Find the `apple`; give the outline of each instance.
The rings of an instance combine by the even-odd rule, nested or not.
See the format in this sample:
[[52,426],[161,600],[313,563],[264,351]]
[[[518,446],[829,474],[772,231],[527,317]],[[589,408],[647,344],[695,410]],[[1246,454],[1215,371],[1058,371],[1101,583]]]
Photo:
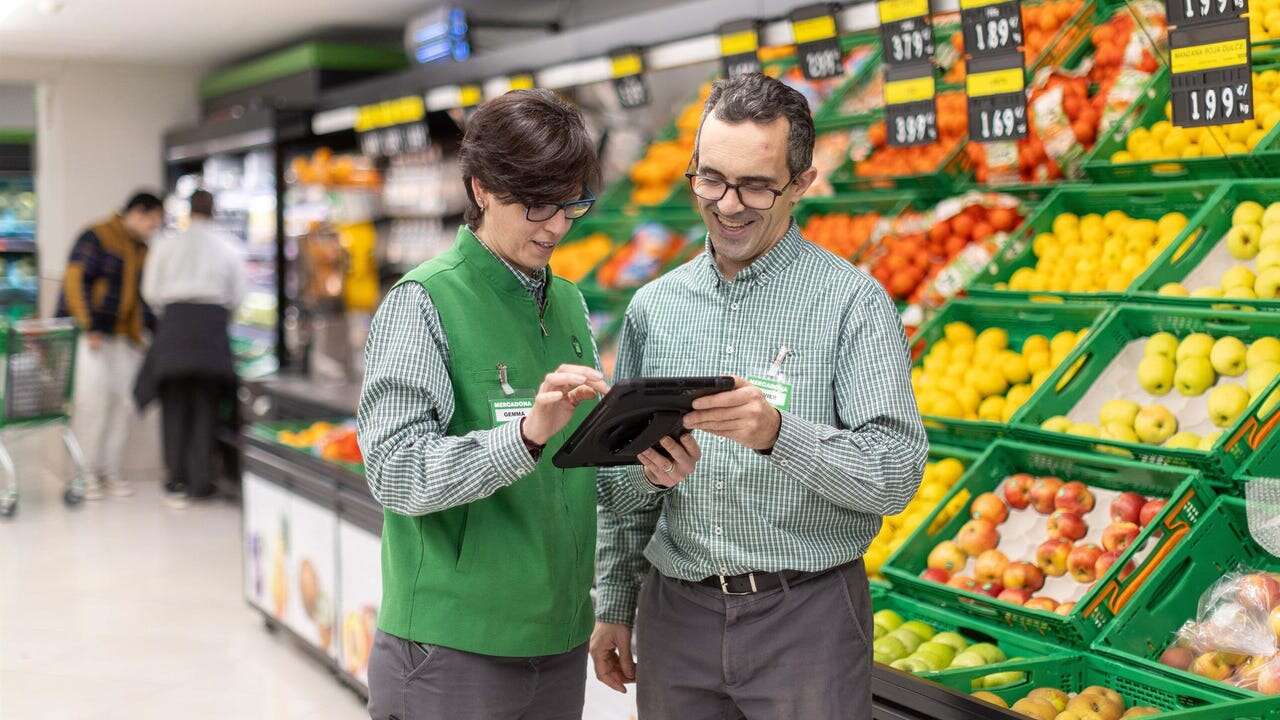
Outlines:
[[987,520],[975,519],[968,522],[961,528],[956,537],[955,541],[962,551],[971,556],[977,556],[987,550],[993,549],[998,545],[1000,537],[995,524]]
[[1047,515],[1055,510],[1055,497],[1063,484],[1060,479],[1050,476],[1036,478],[1031,489],[1031,503],[1037,512]]
[[1265,573],[1253,573],[1239,580],[1237,584],[1237,601],[1243,604],[1269,614],[1274,609],[1280,606],[1280,581]]
[[1223,292],[1221,288],[1214,286],[1205,286],[1192,291],[1191,297],[1202,298],[1219,298],[1223,297]]
[[1035,720],[1054,720],[1058,715],[1058,711],[1053,706],[1046,702],[1040,700],[1024,698],[1014,703],[1010,710]]
[[1206,333],[1194,333],[1184,338],[1179,344],[1174,359],[1179,363],[1189,357],[1203,357],[1208,358],[1212,350],[1214,339]]
[[1239,203],[1233,210],[1231,218],[1232,226],[1249,225],[1261,225],[1266,217],[1266,209],[1258,202],[1250,200],[1246,200]]
[[1077,481],[1072,481],[1061,486],[1055,496],[1054,505],[1057,510],[1081,515],[1086,514],[1093,509],[1095,502],[1094,496],[1084,483]]
[[1273,202],[1265,208],[1264,213],[1261,219],[1261,223],[1264,229],[1276,224],[1280,224],[1280,202]]
[[[1257,266],[1262,273],[1273,268],[1280,267],[1280,243],[1273,242],[1271,246],[1264,248],[1255,259]],[[1280,230],[1275,230],[1272,235],[1280,236]]]
[[1144,528],[1162,511],[1166,503],[1165,499],[1154,499],[1147,502],[1142,508],[1140,512],[1139,524]]
[[1244,260],[1253,259],[1259,252],[1260,248],[1261,230],[1259,226],[1250,224],[1231,227],[1226,234],[1224,239],[1229,252],[1235,259]]
[[1088,543],[1075,546],[1068,558],[1068,570],[1076,581],[1085,584],[1094,582],[1097,578],[1095,573],[1095,569],[1098,557],[1102,554],[1103,550],[1094,544]]
[[1025,509],[1031,502],[1030,492],[1034,479],[1029,473],[1018,473],[1007,478],[1003,484],[1003,492],[1005,500],[1009,506],[1019,510]]
[[1257,691],[1266,695],[1280,695],[1280,660],[1274,657],[1258,671],[1257,684]]
[[1056,611],[1058,604],[1056,600],[1042,596],[1036,596],[1027,601],[1024,606],[1028,608],[1048,612],[1052,612]]
[[1024,605],[1031,597],[1033,591],[1025,589],[1016,589],[1006,588],[996,597],[999,600],[1017,605]]
[[1174,282],[1169,282],[1161,286],[1158,290],[1158,294],[1163,296],[1182,297],[1188,297],[1189,293],[1188,289],[1180,283]]
[[978,590],[979,585],[974,578],[962,575],[955,575],[946,583],[951,587],[962,590],[974,592]]
[[1123,712],[1125,704],[1123,697],[1117,692],[1104,686],[1090,686],[1082,690],[1080,694],[1099,694],[1112,703],[1119,706],[1119,712]]
[[983,690],[972,693],[971,697],[1002,708],[1009,708],[1009,705],[999,696],[991,692]]
[[1101,424],[1105,426],[1115,422],[1127,426],[1132,427],[1135,418],[1140,409],[1140,405],[1132,400],[1124,399],[1114,399],[1107,402],[1101,407],[1099,419]]
[[1139,363],[1137,375],[1140,386],[1149,393],[1156,396],[1162,396],[1168,393],[1172,387],[1175,379],[1176,369],[1175,363],[1160,355],[1151,355],[1146,357]]
[[926,667],[923,662],[914,657],[908,658],[903,658],[892,661],[889,665],[892,668],[903,672],[914,673],[927,671],[916,669]]
[[1197,448],[1201,451],[1208,452],[1213,451],[1218,441],[1223,433],[1220,429],[1207,434],[1201,438],[1200,444]]
[[1196,657],[1194,652],[1190,648],[1178,645],[1174,645],[1166,649],[1159,658],[1159,662],[1173,668],[1182,670],[1186,670],[1190,668]]
[[1178,364],[1174,377],[1174,387],[1184,396],[1193,397],[1201,395],[1216,382],[1215,368],[1209,359],[1197,356],[1188,358]]
[[930,553],[927,559],[927,568],[943,570],[950,574],[963,570],[967,563],[968,558],[965,552],[953,541],[945,541],[938,544]]
[[1235,288],[1252,288],[1256,280],[1256,276],[1250,268],[1244,265],[1236,265],[1229,269],[1222,275],[1221,282],[1221,286],[1224,290],[1224,296],[1229,297],[1235,296],[1228,291]]
[[891,632],[887,637],[898,640],[903,645],[906,650],[907,655],[914,653],[917,648],[924,642],[919,636],[909,630],[900,627],[900,628]]
[[1256,396],[1265,390],[1277,374],[1280,374],[1280,363],[1268,361],[1258,363],[1251,366],[1246,375],[1246,388],[1251,396]]
[[998,598],[1001,592],[1003,592],[1003,586],[997,581],[988,582],[982,583],[976,591],[994,598]]
[[895,630],[901,626],[905,621],[895,610],[888,609],[878,611],[873,614],[873,622],[884,625],[890,631]]
[[1218,681],[1225,681],[1232,673],[1234,668],[1225,660],[1223,652],[1211,651],[1197,656],[1189,668],[1191,672],[1206,678]]
[[1246,369],[1247,346],[1239,338],[1229,336],[1218,339],[1210,352],[1210,360],[1214,370],[1220,375],[1232,377],[1240,376]]
[[971,650],[966,650],[959,653],[951,663],[951,668],[966,668],[981,667],[988,664],[982,655]]
[[967,648],[971,644],[965,638],[958,633],[953,631],[947,631],[936,634],[931,641],[950,646],[958,652]]
[[1266,363],[1280,363],[1280,339],[1273,337],[1263,337],[1250,344],[1246,356],[1246,365],[1251,368]]
[[1150,444],[1161,444],[1175,434],[1178,428],[1177,418],[1163,405],[1155,404],[1143,407],[1135,419],[1135,431],[1141,441]]
[[[1118,559],[1121,553],[1117,551],[1108,550],[1101,554],[1095,564],[1095,577],[1101,579],[1110,568]],[[1119,577],[1122,579],[1132,573],[1135,568],[1133,561],[1128,561],[1119,573]]]
[[1057,614],[1065,617],[1070,616],[1076,604],[1075,602],[1066,602],[1058,605],[1054,612]]
[[1171,361],[1176,360],[1176,355],[1179,344],[1178,338],[1169,332],[1159,332],[1149,337],[1144,346],[1144,357],[1148,356],[1157,355],[1165,357]]
[[[1102,434],[1102,438],[1132,443],[1136,443],[1140,440],[1131,426],[1113,422],[1108,424],[1103,427]],[[1112,448],[1120,452],[1118,448]]]
[[1032,592],[1040,590],[1044,584],[1044,574],[1038,567],[1028,562],[1019,561],[1011,563],[1006,569],[1002,579],[1002,583],[1006,589],[1026,589]]
[[1147,501],[1145,497],[1138,493],[1131,491],[1124,491],[1109,506],[1109,517],[1114,521],[1139,522],[1141,508]]
[[931,626],[919,620],[911,620],[901,625],[899,629],[905,629],[915,634],[925,642],[933,638],[937,631]]
[[1257,297],[1256,293],[1251,286],[1234,286],[1223,291],[1223,298],[1240,299],[1253,299]]
[[980,495],[974,500],[971,506],[971,518],[976,519],[986,520],[996,525],[1003,523],[1008,517],[1008,508],[1005,504],[995,493],[988,492]]
[[1091,423],[1073,423],[1067,430],[1068,434],[1086,437],[1098,438],[1102,436],[1101,428]]
[[1088,532],[1088,527],[1079,513],[1062,510],[1057,510],[1049,517],[1046,528],[1049,539],[1061,539],[1074,542],[1083,538]]
[[1119,720],[1129,720],[1133,718],[1152,716],[1161,714],[1165,711],[1153,707],[1145,706],[1140,706],[1129,709]]
[[1252,289],[1258,298],[1269,299],[1275,299],[1280,292],[1280,267],[1273,266],[1261,270],[1256,279]]
[[1067,573],[1067,560],[1072,549],[1072,543],[1066,539],[1056,538],[1045,541],[1037,547],[1035,555],[1036,566],[1046,575],[1059,578]]
[[1123,521],[1113,523],[1103,530],[1102,545],[1106,550],[1121,553],[1131,545],[1139,535],[1140,529],[1136,523]]
[[1272,632],[1276,637],[1279,642],[1280,640],[1280,607],[1272,609],[1272,610],[1269,614],[1268,619],[1269,625]]
[[1047,431],[1061,433],[1066,433],[1073,423],[1070,419],[1064,416],[1055,416],[1046,420],[1041,424],[1041,428]]
[[1067,711],[1077,713],[1079,718],[1101,718],[1109,720],[1116,720],[1123,711],[1123,706],[1116,708],[1113,702],[1104,695],[1094,692],[1082,692],[1070,700],[1067,707]]
[[956,651],[947,645],[937,643],[925,642],[913,653],[913,657],[919,658],[925,662],[931,671],[946,669],[954,658]]
[[906,657],[908,653],[907,648],[896,638],[891,636],[887,636],[873,642],[873,658],[875,662],[883,664],[888,664]]
[[1225,428],[1233,424],[1249,405],[1251,399],[1247,390],[1241,385],[1230,383],[1217,385],[1209,394],[1208,404],[1210,419],[1217,427]]
[[929,581],[941,584],[947,584],[950,578],[950,573],[944,570],[936,568],[928,568],[921,573],[922,578]]
[[1008,659],[1005,653],[997,646],[991,643],[976,643],[967,650],[977,654],[984,659],[986,664],[993,664],[1003,662]]
[[1071,697],[1065,692],[1057,688],[1041,687],[1032,690],[1026,697],[1042,700],[1052,705],[1059,712],[1064,711]]
[[1165,442],[1165,447],[1172,449],[1193,450],[1198,450],[1203,439],[1198,434],[1188,431],[1180,431]]
[[975,578],[981,583],[996,582],[1000,581],[1009,563],[1007,556],[997,549],[991,549],[983,552],[977,556],[974,573]]

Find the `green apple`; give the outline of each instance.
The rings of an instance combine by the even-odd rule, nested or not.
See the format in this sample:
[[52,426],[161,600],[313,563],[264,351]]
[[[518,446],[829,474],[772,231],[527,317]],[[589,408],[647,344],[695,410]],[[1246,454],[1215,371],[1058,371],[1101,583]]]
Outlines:
[[[1264,272],[1270,268],[1280,267],[1280,241],[1260,251],[1255,260],[1260,272]],[[1276,226],[1275,231],[1276,235],[1280,237],[1280,226]]]
[[1246,357],[1246,365],[1251,368],[1258,365],[1270,363],[1280,363],[1280,339],[1273,337],[1262,337],[1250,344]]
[[[1224,289],[1222,297],[1226,299],[1255,299],[1258,297],[1252,286],[1234,286]],[[1235,309],[1230,305],[1215,305],[1214,309]]]
[[1025,677],[1025,673],[1020,671],[1006,671],[999,673],[994,673],[975,680],[974,682],[981,681],[984,688],[996,688],[1022,682]]
[[1192,397],[1201,395],[1216,382],[1215,370],[1209,359],[1197,356],[1188,358],[1178,363],[1174,379],[1174,385],[1178,392],[1185,396]]
[[1246,287],[1252,288],[1256,279],[1255,275],[1249,267],[1242,265],[1236,265],[1225,272],[1221,279],[1221,286],[1224,291],[1224,297],[1236,297],[1228,291],[1234,288]]
[[1280,246],[1280,224],[1264,226],[1263,232],[1259,242],[1260,247],[1265,251],[1266,249]]
[[904,619],[896,612],[890,609],[886,609],[875,612],[873,616],[873,622],[884,625],[887,631],[897,630],[904,622]]
[[1175,357],[1176,361],[1181,362],[1186,358],[1198,356],[1208,358],[1214,345],[1214,339],[1206,333],[1194,333],[1184,338],[1179,344]]
[[1243,386],[1232,383],[1226,383],[1216,387],[1209,393],[1208,406],[1211,421],[1218,427],[1223,428],[1229,427],[1246,409],[1250,401],[1250,394]]
[[936,634],[936,630],[928,624],[918,620],[912,620],[900,625],[899,630],[908,630],[917,635],[923,641],[930,640]]
[[952,668],[966,668],[981,667],[989,664],[985,658],[980,654],[970,649],[959,653],[953,660],[950,666]]
[[1223,292],[1221,288],[1213,286],[1204,286],[1206,287],[1199,288],[1191,293],[1191,297],[1200,298],[1219,298],[1223,297]]
[[1046,420],[1041,424],[1041,428],[1051,432],[1066,433],[1073,423],[1070,419],[1064,416],[1055,416]]
[[1280,363],[1274,362],[1265,362],[1251,366],[1246,375],[1246,388],[1251,396],[1255,396],[1265,390],[1275,376],[1280,373]]
[[1262,230],[1261,226],[1250,224],[1232,226],[1224,237],[1228,250],[1234,258],[1241,260],[1253,259],[1259,253]]
[[970,647],[966,652],[974,652],[980,655],[985,660],[987,664],[992,664],[1005,661],[1007,657],[1003,651],[995,645],[990,643],[979,643]]
[[1280,225],[1280,202],[1273,202],[1265,209],[1261,222],[1264,228],[1274,225]]
[[1154,355],[1158,355],[1166,357],[1171,360],[1175,360],[1179,342],[1176,336],[1168,332],[1158,332],[1148,338],[1144,346],[1144,357]]
[[1212,451],[1224,431],[1217,430],[1202,436],[1198,449],[1202,451]]
[[1202,439],[1198,434],[1188,431],[1181,431],[1172,436],[1164,445],[1171,449],[1182,449],[1195,450],[1199,448]]
[[1139,404],[1128,399],[1118,398],[1106,402],[1100,410],[1099,420],[1104,427],[1111,424],[1116,423],[1131,427],[1140,408]]
[[1173,385],[1176,367],[1174,362],[1161,355],[1151,355],[1144,358],[1139,364],[1137,374],[1138,380],[1142,388],[1153,395],[1162,396],[1168,393]]
[[1114,422],[1103,426],[1101,438],[1108,439],[1118,440],[1126,442],[1137,443],[1139,439],[1131,425]]
[[1221,375],[1231,377],[1237,377],[1243,374],[1246,368],[1247,346],[1239,338],[1228,336],[1217,339],[1211,351],[1210,360],[1214,370]]
[[907,654],[912,654],[925,641],[916,634],[900,627],[889,634],[887,638],[895,639],[906,648]]
[[1141,442],[1156,445],[1162,444],[1176,433],[1178,428],[1177,418],[1163,405],[1154,404],[1145,407],[1140,411],[1135,419],[1135,431]]
[[956,654],[955,649],[940,643],[928,642],[921,645],[913,655],[924,660],[932,670],[939,670],[947,668]]
[[879,622],[873,622],[873,640],[879,640],[891,631]]
[[1253,224],[1261,224],[1265,214],[1265,208],[1259,203],[1251,200],[1247,200],[1238,204],[1233,211],[1232,218],[1232,225]]
[[1179,283],[1173,282],[1162,285],[1158,290],[1158,294],[1162,296],[1188,297],[1190,294],[1187,288]]
[[1275,299],[1280,292],[1280,267],[1271,267],[1265,270],[1261,270],[1254,284],[1253,289],[1258,298],[1267,299]]
[[941,643],[949,646],[958,652],[962,651],[969,647],[970,642],[958,633],[949,631],[939,633],[933,637],[932,642]]
[[1101,430],[1097,425],[1090,423],[1074,423],[1068,429],[1066,433],[1084,437],[1101,438]]
[[890,667],[897,670],[905,672],[915,672],[912,668],[915,664],[915,658],[900,658],[889,663]]
[[877,640],[873,643],[873,649],[874,661],[887,664],[899,659],[906,658],[908,651],[905,646],[896,638],[892,636],[888,636]]

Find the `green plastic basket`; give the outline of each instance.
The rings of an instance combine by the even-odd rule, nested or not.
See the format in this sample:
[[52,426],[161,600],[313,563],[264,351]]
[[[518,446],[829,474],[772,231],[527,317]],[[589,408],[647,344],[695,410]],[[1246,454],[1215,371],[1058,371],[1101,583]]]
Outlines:
[[1205,308],[1254,308],[1270,311],[1280,310],[1280,299],[1223,298],[1219,299],[1159,295],[1159,289],[1167,283],[1180,283],[1221,243],[1232,224],[1231,219],[1234,208],[1241,202],[1251,200],[1267,205],[1280,201],[1280,180],[1245,180],[1227,182],[1207,204],[1201,214],[1193,220],[1194,228],[1200,231],[1198,236],[1187,235],[1181,244],[1164,254],[1131,286],[1128,295],[1129,301],[1156,304],[1169,304]]
[[[1094,645],[1094,649],[1132,666],[1156,671],[1194,685],[1239,697],[1257,697],[1259,693],[1215,681],[1162,664],[1157,659],[1173,641],[1175,632],[1187,621],[1195,619],[1201,595],[1223,576],[1242,567],[1280,573],[1280,560],[1256,544],[1249,533],[1244,500],[1225,496],[1218,499],[1178,548],[1168,556],[1146,584]],[[1280,708],[1280,698],[1272,698],[1276,708]]]
[[1156,464],[1169,464],[1202,469],[1210,482],[1216,485],[1230,485],[1233,474],[1245,463],[1274,427],[1280,405],[1263,412],[1261,406],[1280,381],[1279,377],[1253,401],[1236,421],[1224,431],[1211,451],[1185,450],[1100,438],[1085,437],[1043,430],[1040,425],[1053,416],[1067,415],[1128,342],[1164,331],[1180,337],[1197,332],[1204,332],[1216,337],[1234,335],[1247,343],[1264,336],[1280,336],[1280,314],[1124,304],[1118,307],[1089,334],[1084,344],[1076,348],[1013,418],[1013,435],[1023,440],[1061,446],[1099,455],[1118,455]]
[[[877,193],[847,193],[826,197],[807,197],[801,200],[792,214],[798,227],[802,228],[811,216],[835,213],[860,214],[875,212],[885,218],[895,218],[909,207],[915,206],[916,200],[915,194],[907,191],[892,191]],[[846,259],[855,262],[866,252],[872,248],[875,238],[871,238]]]
[[[1029,336],[1039,334],[1050,337],[1059,332],[1069,330],[1074,332],[1093,327],[1105,316],[1108,308],[1100,304],[1051,305],[986,299],[957,299],[951,301],[911,337],[910,350],[915,366],[920,366],[929,347],[944,336],[945,326],[953,322],[966,322],[977,332],[992,327],[1004,328],[1008,333],[1010,349],[1020,349]],[[924,414],[923,419],[932,436],[953,444],[975,448],[983,448],[1010,428],[1007,424],[981,420],[970,420]]]
[[[1041,233],[1050,231],[1057,215],[1068,212],[1082,216],[1091,213],[1104,214],[1118,209],[1135,218],[1157,220],[1166,213],[1177,211],[1184,213],[1190,219],[1201,210],[1219,188],[1219,184],[1208,182],[1191,182],[1156,186],[1144,185],[1099,186],[1078,184],[1061,186],[1034,210],[1005,243],[991,263],[969,283],[967,290],[973,297],[1032,300],[1042,302],[1086,301],[1099,302],[1120,302],[1124,297],[1124,292],[1100,292],[1090,293],[1051,291],[1027,292],[996,288],[996,283],[1007,283],[1016,271],[1022,268],[1034,268],[1037,262],[1033,247],[1033,239]],[[1164,253],[1171,254],[1191,232],[1191,222]]]

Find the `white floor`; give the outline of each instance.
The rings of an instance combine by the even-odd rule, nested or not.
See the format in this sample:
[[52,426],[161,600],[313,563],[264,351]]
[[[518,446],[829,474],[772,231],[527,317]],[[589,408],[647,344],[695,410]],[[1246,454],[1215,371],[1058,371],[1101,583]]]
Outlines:
[[[0,718],[7,720],[127,720],[169,719],[202,720],[287,720],[306,718],[341,720],[367,718],[361,700],[283,635],[270,635],[241,598],[239,507],[226,503],[179,512],[163,506],[157,477],[138,478],[135,497],[104,499],[70,511],[61,504],[61,461],[39,459],[50,446],[38,441],[22,443],[16,459],[20,468],[22,497],[17,517],[0,521]],[[597,683],[591,683],[585,715],[588,720],[629,720],[633,693],[623,698]]]

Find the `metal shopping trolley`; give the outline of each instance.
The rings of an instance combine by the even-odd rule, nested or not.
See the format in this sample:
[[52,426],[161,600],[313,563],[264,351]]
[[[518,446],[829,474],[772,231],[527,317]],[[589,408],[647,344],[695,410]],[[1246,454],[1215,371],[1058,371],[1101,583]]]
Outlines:
[[63,424],[62,441],[73,463],[74,474],[63,493],[63,501],[70,506],[78,504],[84,497],[84,465],[82,453],[68,421],[74,381],[77,328],[70,319],[22,320],[0,327],[0,354],[4,361],[0,400],[0,517],[10,517],[16,512],[18,500],[17,477],[14,463],[4,444],[4,434],[13,429],[34,429],[53,424]]

